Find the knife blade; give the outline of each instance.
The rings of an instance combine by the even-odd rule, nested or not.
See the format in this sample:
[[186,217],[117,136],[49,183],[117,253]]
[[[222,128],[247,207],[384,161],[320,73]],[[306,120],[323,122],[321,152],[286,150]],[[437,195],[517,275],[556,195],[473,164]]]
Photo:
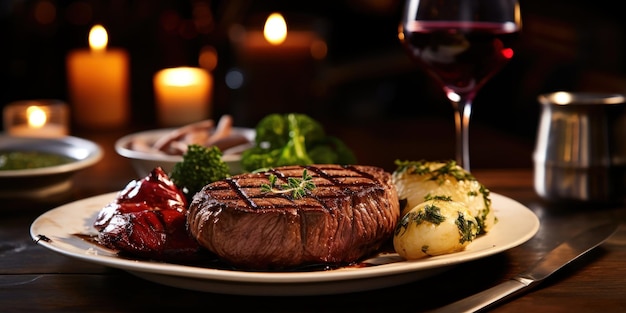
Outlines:
[[433,313],[454,312],[475,312],[487,308],[535,287],[549,276],[594,248],[601,244],[615,232],[620,224],[611,222],[591,228],[580,233],[574,237],[562,243],[552,250],[526,271],[521,273],[507,281],[479,293],[429,312]]

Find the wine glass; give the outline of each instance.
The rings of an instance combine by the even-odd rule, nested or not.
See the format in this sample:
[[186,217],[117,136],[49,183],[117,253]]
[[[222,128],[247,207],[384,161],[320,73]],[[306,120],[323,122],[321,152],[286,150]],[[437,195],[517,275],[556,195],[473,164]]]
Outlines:
[[514,54],[514,45],[521,30],[521,21],[519,3],[515,0],[406,0],[405,6],[398,32],[399,39],[414,61],[434,77],[455,109],[456,147],[456,162],[468,171],[470,170],[469,149],[469,124],[473,99],[481,87],[494,75],[507,64]]

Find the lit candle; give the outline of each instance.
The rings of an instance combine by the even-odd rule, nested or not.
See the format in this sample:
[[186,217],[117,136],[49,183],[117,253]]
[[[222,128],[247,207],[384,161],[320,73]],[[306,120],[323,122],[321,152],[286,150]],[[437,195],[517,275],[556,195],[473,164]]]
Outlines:
[[243,59],[252,58],[268,58],[288,60],[293,59],[311,59],[320,60],[325,58],[327,53],[327,45],[315,32],[307,30],[288,30],[286,22],[283,16],[278,13],[271,13],[266,20],[263,30],[241,31],[235,31],[234,38],[237,50]]
[[68,135],[68,110],[66,104],[59,101],[47,100],[40,100],[38,101],[21,101],[9,104],[4,110],[4,118],[5,128],[8,134],[13,136],[30,137],[62,137]]
[[67,57],[67,70],[71,104],[73,108],[73,116],[77,125],[87,128],[112,128],[122,126],[128,122],[129,114],[129,100],[128,96],[129,76],[129,58],[127,52],[121,49],[107,49],[108,37],[105,29],[100,25],[95,25],[91,30],[89,36],[90,50],[84,49],[71,51]]
[[187,67],[178,67],[161,70],[155,74],[153,81],[159,122],[162,126],[179,126],[205,119],[209,116],[213,83],[213,79],[209,72],[201,68]]
[[281,14],[273,13],[267,17],[263,30],[247,30],[241,27],[236,27],[230,32],[237,58],[238,65],[242,70],[243,83],[236,85],[234,89],[241,89],[240,96],[233,105],[235,111],[239,112],[239,119],[246,123],[254,123],[264,116],[270,113],[282,113],[294,111],[294,104],[298,104],[298,111],[315,106],[315,80],[318,75],[319,63],[327,56],[327,46],[325,42],[315,31],[301,28],[288,29],[286,21]]

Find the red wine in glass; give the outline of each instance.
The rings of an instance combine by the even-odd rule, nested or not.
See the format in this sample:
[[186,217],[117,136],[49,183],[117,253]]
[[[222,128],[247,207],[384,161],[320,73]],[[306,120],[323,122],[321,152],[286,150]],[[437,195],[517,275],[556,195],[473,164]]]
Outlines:
[[514,47],[521,29],[521,21],[518,0],[406,0],[405,9],[402,16],[398,34],[400,41],[414,61],[434,77],[455,109],[456,143],[456,162],[469,172],[469,124],[473,99],[481,87],[492,77],[505,66],[514,55]]
[[475,92],[492,76],[500,70],[514,56],[514,46],[518,36],[518,28],[509,23],[449,21],[415,21],[405,26],[403,44],[411,56],[445,86],[459,93]]

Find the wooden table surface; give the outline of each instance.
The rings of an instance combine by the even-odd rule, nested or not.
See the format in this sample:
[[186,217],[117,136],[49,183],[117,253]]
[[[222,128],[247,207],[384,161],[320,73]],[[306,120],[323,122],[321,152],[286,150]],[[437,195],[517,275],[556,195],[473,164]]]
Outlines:
[[[44,248],[33,241],[29,233],[30,224],[41,214],[64,203],[118,190],[136,177],[128,161],[117,155],[113,148],[114,141],[127,132],[121,131],[84,133],[81,137],[95,141],[103,147],[105,154],[101,162],[75,175],[72,189],[60,195],[43,199],[3,200],[0,222],[0,312],[128,312],[175,309],[179,312],[188,312],[225,310],[239,312],[423,312],[466,297],[511,278],[536,262],[549,250],[581,230],[608,220],[625,221],[626,211],[622,205],[609,206],[587,205],[575,206],[543,202],[534,192],[532,167],[510,163],[510,167],[477,167],[471,171],[491,191],[516,200],[534,212],[541,221],[538,233],[524,244],[498,254],[461,264],[434,276],[399,286],[361,292],[320,296],[242,296],[210,293],[176,288],[147,281],[123,271],[70,258]],[[536,289],[490,309],[495,312],[626,312],[626,227],[620,227],[616,233],[599,247],[550,278]],[[428,139],[411,152],[401,151],[403,138],[385,138],[366,126],[341,131],[342,136],[360,136],[370,143],[354,143],[355,149],[365,162],[390,168],[394,158],[440,157],[449,153],[443,146],[453,144],[447,138],[439,146],[439,154],[428,154],[423,147],[433,147],[437,141]],[[512,141],[497,135],[495,140],[505,140],[503,144],[487,140],[475,140],[477,148],[492,151],[500,161],[503,154],[528,153],[528,144],[508,147]],[[371,143],[394,145],[388,149],[371,149]],[[490,159],[482,155],[473,158],[484,164]],[[483,135],[479,129],[473,136]],[[504,146],[507,151],[496,149]]]

